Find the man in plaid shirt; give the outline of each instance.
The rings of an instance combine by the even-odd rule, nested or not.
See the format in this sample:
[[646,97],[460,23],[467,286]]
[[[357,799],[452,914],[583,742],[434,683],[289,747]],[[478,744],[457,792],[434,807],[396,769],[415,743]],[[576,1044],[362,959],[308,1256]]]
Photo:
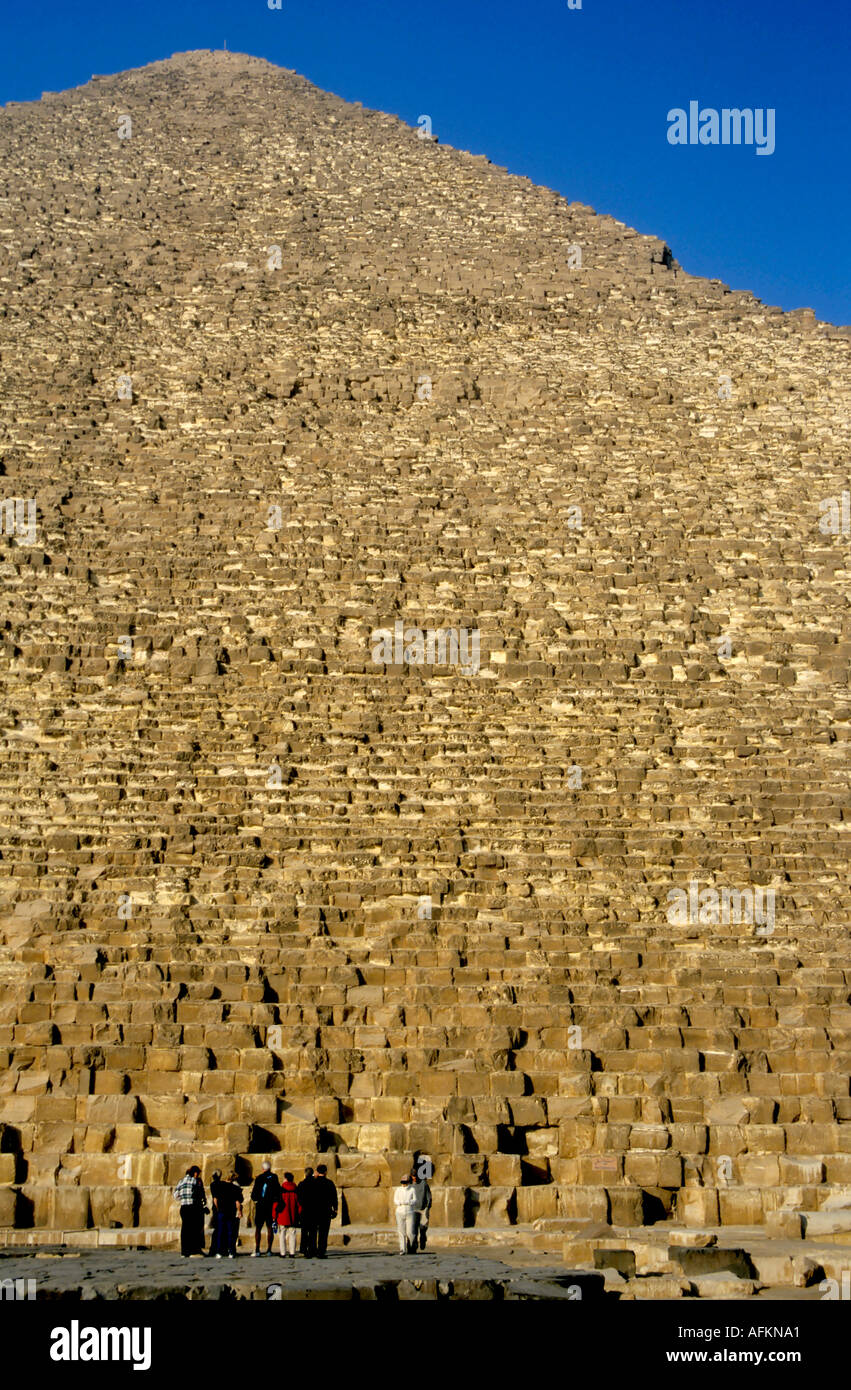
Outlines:
[[204,1239],[204,1214],[209,1210],[199,1167],[193,1164],[187,1171],[185,1176],[174,1189],[174,1197],[180,1206],[181,1218],[181,1253],[184,1257],[203,1253]]

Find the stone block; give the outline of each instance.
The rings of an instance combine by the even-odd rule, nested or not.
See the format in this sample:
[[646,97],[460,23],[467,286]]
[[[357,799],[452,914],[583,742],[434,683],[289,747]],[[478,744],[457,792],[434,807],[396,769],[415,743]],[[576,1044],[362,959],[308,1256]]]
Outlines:
[[136,1194],[133,1188],[112,1186],[102,1187],[93,1186],[89,1189],[91,1212],[91,1224],[96,1227],[121,1227],[128,1228],[134,1225]]
[[18,1223],[18,1215],[23,1205],[18,1191],[10,1187],[2,1187],[0,1191],[0,1228],[15,1227]]
[[89,1188],[74,1186],[57,1186],[52,1193],[50,1224],[53,1229],[78,1231],[88,1229],[91,1224],[90,1197]]
[[515,1224],[515,1189],[491,1187],[467,1189],[467,1210],[470,1216],[469,1224],[479,1227],[509,1226]]
[[465,1192],[463,1188],[447,1187],[432,1189],[432,1196],[433,1202],[431,1214],[431,1224],[437,1227],[448,1228],[459,1228],[464,1226],[465,1204]]
[[371,1187],[351,1187],[347,1186],[342,1189],[342,1210],[345,1224],[354,1225],[394,1225],[395,1219],[392,1214],[392,1193],[390,1189]]
[[516,1189],[516,1219],[519,1224],[528,1224],[540,1219],[555,1219],[559,1214],[558,1192],[554,1185],[541,1185],[532,1187],[521,1187]]
[[720,1224],[719,1197],[717,1190],[708,1188],[684,1187],[677,1193],[676,1210],[678,1220],[688,1227],[716,1226]]
[[358,1129],[356,1146],[362,1153],[386,1155],[391,1152],[398,1152],[405,1148],[407,1140],[405,1127],[401,1124],[375,1124],[362,1124]]

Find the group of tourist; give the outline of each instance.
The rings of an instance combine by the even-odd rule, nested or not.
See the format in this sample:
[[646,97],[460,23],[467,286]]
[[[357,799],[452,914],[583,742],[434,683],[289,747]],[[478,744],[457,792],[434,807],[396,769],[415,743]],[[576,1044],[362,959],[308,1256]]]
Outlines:
[[[324,1164],[306,1168],[303,1180],[297,1186],[292,1172],[285,1172],[282,1182],[271,1170],[271,1164],[265,1160],[249,1194],[253,1206],[254,1244],[253,1257],[260,1254],[264,1229],[267,1234],[267,1255],[272,1253],[275,1233],[280,1233],[280,1255],[296,1257],[296,1232],[300,1230],[300,1251],[307,1258],[326,1258],[328,1229],[338,1209],[337,1192]],[[181,1209],[181,1253],[185,1256],[206,1254],[218,1258],[235,1258],[245,1196],[235,1171],[224,1180],[221,1171],[214,1171],[210,1186],[212,1213],[210,1251],[204,1251],[204,1219],[210,1210],[199,1166],[193,1164],[174,1190],[174,1197]]]
[[[285,1171],[282,1182],[271,1170],[270,1161],[264,1161],[250,1193],[253,1211],[255,1257],[260,1254],[264,1229],[267,1234],[267,1254],[272,1254],[275,1233],[280,1235],[280,1256],[295,1258],[298,1231],[300,1253],[307,1258],[326,1258],[329,1227],[338,1210],[337,1192],[324,1164],[306,1168],[303,1180],[296,1185],[293,1174]],[[236,1257],[240,1223],[243,1216],[244,1196],[235,1171],[223,1178],[221,1171],[214,1171],[210,1185],[212,1212],[210,1251],[205,1252],[204,1220],[210,1210],[199,1166],[192,1165],[173,1191],[181,1213],[181,1252],[184,1257],[206,1254],[217,1258]],[[427,1179],[416,1171],[404,1175],[393,1194],[400,1255],[425,1250],[432,1198]]]

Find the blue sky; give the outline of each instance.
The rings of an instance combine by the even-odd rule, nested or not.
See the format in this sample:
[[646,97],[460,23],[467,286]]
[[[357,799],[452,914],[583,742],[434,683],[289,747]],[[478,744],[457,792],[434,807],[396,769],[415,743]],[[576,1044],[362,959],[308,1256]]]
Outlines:
[[[586,0],[574,11],[565,0],[424,0],[420,5],[390,0],[283,0],[279,11],[263,0],[155,0],[133,5],[117,0],[76,0],[30,4],[2,0],[3,43],[0,58],[0,100],[28,100],[85,82],[94,73],[116,72],[190,49],[229,47],[294,69],[325,90],[395,114],[412,124],[428,113],[439,140],[477,153],[668,242],[687,271],[723,280],[786,309],[810,306],[821,319],[851,324],[851,195],[849,191],[849,73],[851,10],[849,0]],[[768,157],[747,146],[671,146],[667,140],[667,112],[695,100],[703,107],[774,108],[777,150]]]

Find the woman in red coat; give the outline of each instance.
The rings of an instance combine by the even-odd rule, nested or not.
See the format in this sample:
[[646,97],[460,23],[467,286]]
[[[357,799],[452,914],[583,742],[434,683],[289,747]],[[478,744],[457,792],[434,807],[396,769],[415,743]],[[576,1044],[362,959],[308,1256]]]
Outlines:
[[301,1209],[292,1172],[286,1172],[281,1187],[281,1194],[275,1205],[273,1217],[280,1231],[280,1253],[282,1257],[286,1255],[294,1258],[296,1253],[296,1231],[300,1223]]

